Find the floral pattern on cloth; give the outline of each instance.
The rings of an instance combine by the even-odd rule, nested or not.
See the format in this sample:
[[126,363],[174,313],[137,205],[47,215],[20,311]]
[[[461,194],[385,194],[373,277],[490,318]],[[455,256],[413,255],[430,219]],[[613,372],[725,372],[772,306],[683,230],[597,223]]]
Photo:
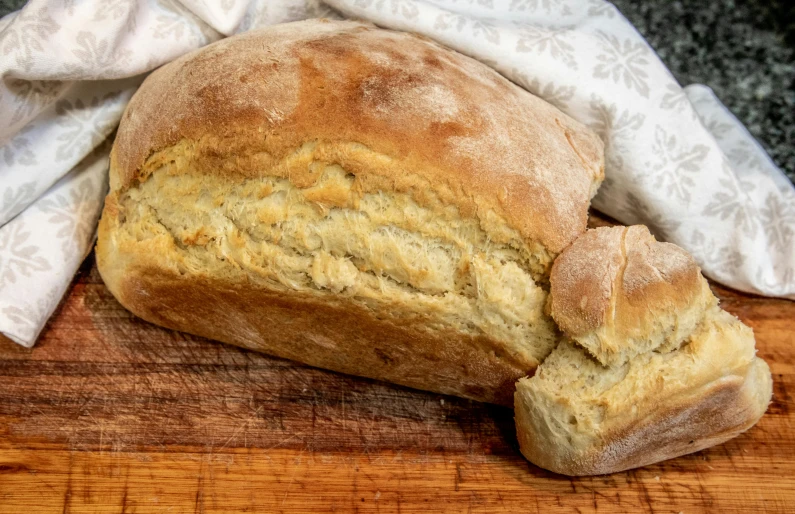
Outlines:
[[108,140],[130,98],[148,72],[188,52],[229,35],[264,26],[315,17],[365,19],[383,27],[420,33],[480,61],[594,129],[606,144],[606,179],[592,205],[625,224],[645,223],[662,240],[673,242],[691,251],[708,277],[741,291],[795,299],[795,189],[754,140],[708,88],[698,85],[680,87],[646,42],[612,4],[603,0],[325,0],[222,0],[214,3],[201,0],[90,0],[78,3],[31,0],[24,8],[0,20],[0,160],[0,333],[21,344],[32,346],[93,243],[107,181]]

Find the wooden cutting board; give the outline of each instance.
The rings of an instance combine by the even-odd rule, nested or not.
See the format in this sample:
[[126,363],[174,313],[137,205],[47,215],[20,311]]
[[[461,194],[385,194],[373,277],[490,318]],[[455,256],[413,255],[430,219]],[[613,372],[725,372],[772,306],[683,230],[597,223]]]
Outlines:
[[103,285],[91,255],[79,271],[70,292],[32,351],[0,340],[0,513],[69,512],[424,512],[636,512],[665,513],[794,511],[795,507],[795,417],[792,393],[795,389],[795,303],[739,294],[712,284],[724,307],[755,330],[759,354],[771,365],[775,396],[766,416],[749,432],[727,443],[702,452],[633,471],[598,477],[569,478],[546,472],[526,462],[518,452],[511,410],[332,373],[159,328],[135,318],[118,304]]

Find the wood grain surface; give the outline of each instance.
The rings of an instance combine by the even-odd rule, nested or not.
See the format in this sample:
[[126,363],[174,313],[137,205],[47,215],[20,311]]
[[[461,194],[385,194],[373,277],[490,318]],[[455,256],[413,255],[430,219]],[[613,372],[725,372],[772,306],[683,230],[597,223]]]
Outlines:
[[332,373],[163,329],[134,318],[118,304],[103,285],[91,255],[80,270],[69,293],[32,351],[0,340],[0,513],[91,512],[541,512],[792,512],[795,508],[795,433],[792,392],[795,388],[795,303],[739,294],[712,284],[724,307],[755,329],[759,354],[769,362],[774,378],[774,401],[756,428],[729,442],[702,452],[633,471],[606,476],[571,479],[546,472],[525,461],[518,452],[511,410]]

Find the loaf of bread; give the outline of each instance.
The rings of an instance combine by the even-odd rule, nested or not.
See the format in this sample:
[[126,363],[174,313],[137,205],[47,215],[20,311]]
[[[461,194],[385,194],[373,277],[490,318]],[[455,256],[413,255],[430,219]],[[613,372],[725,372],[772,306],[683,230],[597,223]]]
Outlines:
[[656,242],[644,226],[590,229],[559,256],[551,273],[550,312],[567,336],[530,378],[522,378],[517,385],[515,412],[520,450],[530,461],[546,469],[568,475],[604,474],[638,467],[699,450],[730,439],[754,425],[766,410],[772,395],[772,379],[767,363],[756,357],[753,331],[720,308],[691,256],[674,245]]
[[654,462],[721,442],[750,427],[763,414],[771,395],[770,371],[755,355],[752,331],[720,308],[692,258],[677,246],[656,242],[645,227],[613,227],[585,232],[589,203],[603,177],[603,146],[590,130],[483,65],[421,37],[359,23],[315,20],[272,27],[223,40],[168,64],[148,77],[125,111],[111,155],[109,192],[99,227],[96,262],[107,287],[126,308],[152,323],[325,368],[482,401],[515,406],[518,437],[525,457],[546,469],[570,475],[607,473]]
[[419,36],[379,29],[363,23],[314,20],[271,27],[222,40],[167,64],[149,76],[126,108],[111,155],[110,189],[100,223],[96,255],[100,273],[113,295],[131,312],[155,324],[292,359],[315,366],[477,400],[512,405],[516,380],[531,373],[558,343],[558,331],[546,308],[553,259],[585,230],[590,201],[603,177],[603,145],[590,130],[480,63]]

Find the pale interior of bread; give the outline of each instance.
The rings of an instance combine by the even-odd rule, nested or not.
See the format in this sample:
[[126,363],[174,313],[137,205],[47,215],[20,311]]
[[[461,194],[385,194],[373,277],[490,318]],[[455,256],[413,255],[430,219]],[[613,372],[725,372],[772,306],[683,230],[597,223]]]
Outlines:
[[[703,321],[681,348],[667,353],[649,352],[638,355],[621,366],[604,367],[574,342],[564,340],[540,366],[534,377],[521,379],[517,385],[517,408],[525,425],[521,429],[531,432],[527,437],[541,454],[566,455],[563,459],[573,462],[588,454],[598,454],[606,445],[619,443],[615,438],[624,438],[635,422],[660,414],[662,421],[668,409],[691,392],[725,377],[750,375],[763,382],[771,380],[769,373],[746,373],[754,361],[765,362],[755,358],[753,331],[733,316],[715,306],[707,311]],[[759,393],[757,418],[765,411],[769,397],[769,385],[763,387],[753,384]],[[746,424],[750,420],[737,420]]]
[[289,179],[290,172],[275,176],[266,171],[256,178],[189,172],[169,162],[118,196],[119,226],[111,234],[124,256],[156,251],[158,261],[182,274],[204,274],[275,290],[347,297],[384,315],[420,323],[425,329],[452,328],[466,334],[483,335],[502,344],[508,353],[538,362],[548,355],[557,340],[554,325],[543,309],[548,293],[544,281],[552,257],[530,251],[519,235],[498,221],[461,216],[455,206],[443,204],[427,193],[421,205],[407,193],[364,190],[356,177],[338,165],[311,160],[311,146],[297,152],[294,161],[285,164],[313,177],[299,186]]

